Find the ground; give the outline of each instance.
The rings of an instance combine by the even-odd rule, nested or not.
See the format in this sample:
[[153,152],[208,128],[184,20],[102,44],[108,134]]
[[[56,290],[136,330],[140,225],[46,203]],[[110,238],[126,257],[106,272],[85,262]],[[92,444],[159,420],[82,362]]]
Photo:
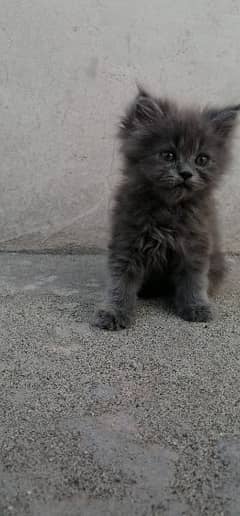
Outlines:
[[104,281],[104,256],[62,256],[19,254],[0,254],[1,317],[0,342],[1,359],[0,436],[1,447],[0,474],[0,516],[199,516],[236,516],[240,514],[240,415],[240,350],[239,297],[240,261],[236,256],[229,259],[231,272],[223,290],[217,298],[215,320],[207,324],[192,324],[182,321],[169,312],[158,302],[139,302],[135,321],[132,327],[119,333],[107,333],[91,328],[89,323],[95,306],[100,298]]

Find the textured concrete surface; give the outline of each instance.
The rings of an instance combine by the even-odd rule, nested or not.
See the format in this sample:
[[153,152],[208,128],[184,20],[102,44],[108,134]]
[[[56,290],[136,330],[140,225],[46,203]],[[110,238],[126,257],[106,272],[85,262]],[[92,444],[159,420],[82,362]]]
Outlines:
[[104,277],[104,257],[5,255],[0,256],[0,290],[1,294],[0,329],[0,379],[1,385],[0,410],[0,516],[221,516],[239,516],[240,498],[240,418],[239,414],[240,370],[239,286],[240,276],[240,260],[231,259],[231,272],[223,292],[217,301],[216,319],[210,324],[190,324],[182,321],[164,310],[159,303],[139,303],[135,323],[132,328],[117,334],[106,333],[91,329],[89,323],[95,305],[99,299]]
[[[118,165],[117,149],[114,140],[115,128],[124,105],[135,91],[135,80],[141,81],[157,93],[168,94],[187,101],[207,102],[239,102],[240,6],[238,0],[217,0],[211,0],[171,2],[167,0],[154,0],[150,2],[101,0],[1,0],[0,11],[0,138],[1,160],[0,183],[0,248],[25,249],[80,247],[85,248],[104,248],[106,241],[109,195],[116,180]],[[240,250],[240,229],[238,212],[240,189],[239,170],[240,156],[236,142],[236,158],[231,176],[220,198],[225,230],[225,244],[227,249],[236,252]]]

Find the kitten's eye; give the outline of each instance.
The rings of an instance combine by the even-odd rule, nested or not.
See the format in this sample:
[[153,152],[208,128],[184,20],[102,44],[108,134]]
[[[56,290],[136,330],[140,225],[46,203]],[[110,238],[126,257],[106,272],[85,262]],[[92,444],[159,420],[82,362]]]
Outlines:
[[175,160],[175,154],[173,152],[169,151],[162,151],[160,154],[160,155],[165,161],[170,162],[174,162]]
[[202,167],[206,166],[209,160],[209,157],[205,154],[199,154],[195,160],[195,163],[200,166]]

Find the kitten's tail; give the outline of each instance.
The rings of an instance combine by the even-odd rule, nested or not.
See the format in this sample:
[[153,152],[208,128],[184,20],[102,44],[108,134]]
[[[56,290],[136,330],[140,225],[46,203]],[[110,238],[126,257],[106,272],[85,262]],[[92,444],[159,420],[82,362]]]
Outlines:
[[228,271],[228,269],[225,257],[223,253],[221,252],[215,252],[211,257],[210,263],[209,278],[209,293],[211,296],[216,294],[220,287]]

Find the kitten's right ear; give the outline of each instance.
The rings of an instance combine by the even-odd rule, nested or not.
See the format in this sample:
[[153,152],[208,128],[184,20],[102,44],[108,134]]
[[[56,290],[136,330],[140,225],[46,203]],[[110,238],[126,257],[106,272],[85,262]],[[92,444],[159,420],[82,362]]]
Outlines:
[[155,99],[150,95],[146,91],[139,87],[138,90],[138,94],[133,102],[128,109],[125,116],[122,118],[120,126],[120,137],[124,138],[128,137],[130,133],[140,128],[145,125],[155,121],[161,117],[162,117],[163,113],[159,105]]
[[210,109],[205,111],[205,116],[211,123],[215,131],[220,137],[225,138],[229,137],[233,130],[236,124],[238,112],[240,111],[240,105],[231,105],[233,106],[228,106],[222,109]]

